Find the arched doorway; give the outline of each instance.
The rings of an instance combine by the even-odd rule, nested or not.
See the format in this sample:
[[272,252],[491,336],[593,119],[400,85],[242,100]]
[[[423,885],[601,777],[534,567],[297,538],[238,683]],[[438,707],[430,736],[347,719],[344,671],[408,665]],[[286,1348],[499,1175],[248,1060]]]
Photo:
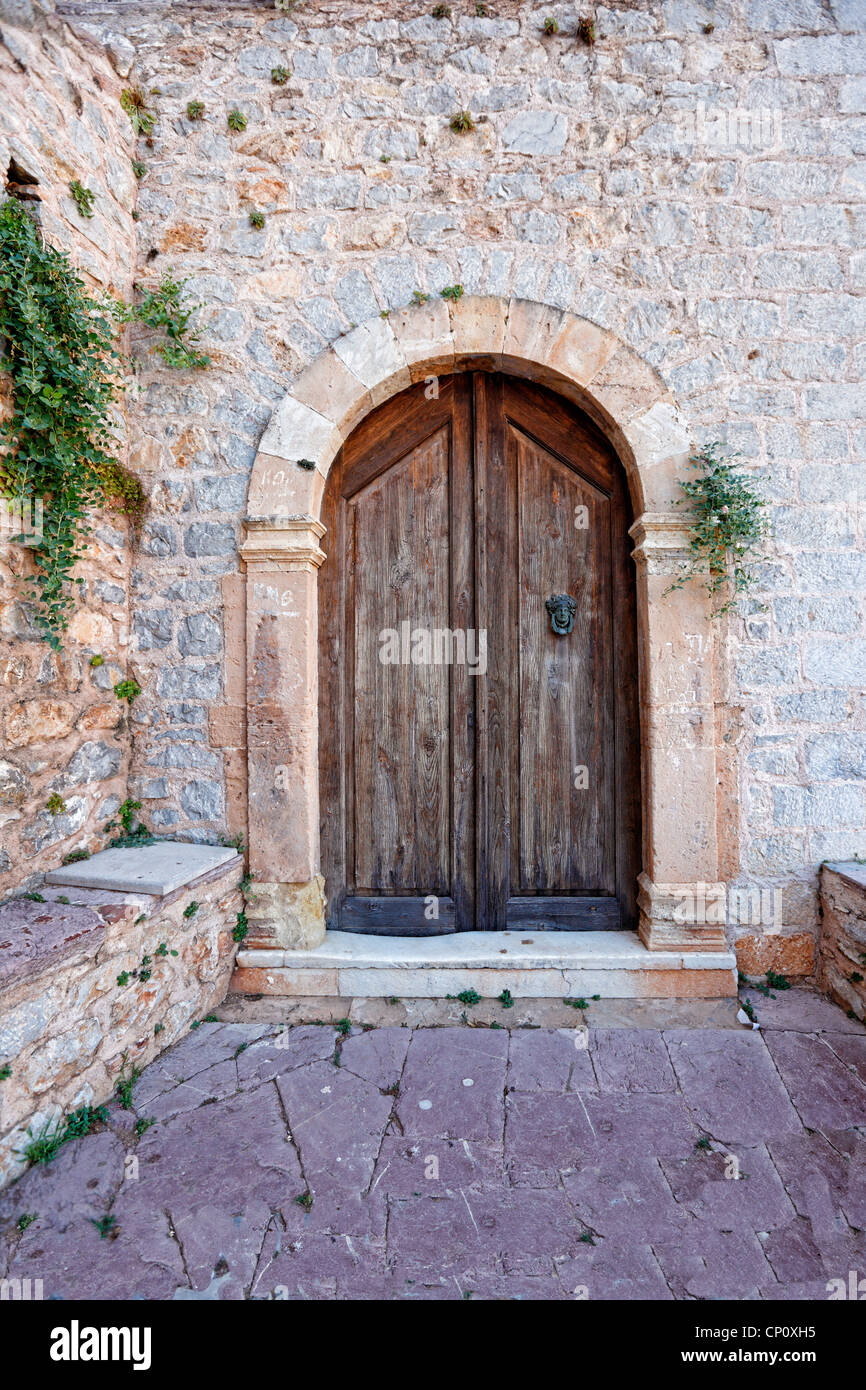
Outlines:
[[632,519],[624,472],[610,444],[584,413],[544,387],[491,371],[467,371],[418,383],[371,412],[343,443],[328,478],[320,517],[329,537],[319,577],[319,786],[321,862],[330,928],[398,935],[430,935],[453,931],[634,928],[640,856],[640,762],[634,575],[627,532]]

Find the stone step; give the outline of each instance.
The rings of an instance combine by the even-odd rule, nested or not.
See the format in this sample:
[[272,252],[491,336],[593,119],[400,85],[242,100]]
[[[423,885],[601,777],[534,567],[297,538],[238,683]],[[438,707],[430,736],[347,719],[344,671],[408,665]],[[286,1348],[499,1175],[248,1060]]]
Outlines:
[[506,988],[514,998],[599,997],[603,999],[682,998],[724,999],[736,995],[736,964],[733,952],[647,951],[636,934],[625,932],[534,932],[524,935],[518,933],[474,932],[423,938],[396,938],[328,932],[322,945],[308,950],[250,949],[239,952],[231,989],[239,994],[355,998],[445,998],[472,989],[485,998],[495,998]]

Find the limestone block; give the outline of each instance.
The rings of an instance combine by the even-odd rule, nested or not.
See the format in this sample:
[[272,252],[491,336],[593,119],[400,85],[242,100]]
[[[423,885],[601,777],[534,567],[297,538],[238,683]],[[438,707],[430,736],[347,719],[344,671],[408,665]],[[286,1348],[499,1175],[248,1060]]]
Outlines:
[[[281,947],[285,949],[307,949],[318,945],[325,939],[325,911],[324,878],[316,873],[309,881],[301,883],[263,883],[256,881],[247,909],[250,931],[247,945],[251,947],[258,942],[267,947]],[[317,988],[314,992],[328,992]]]

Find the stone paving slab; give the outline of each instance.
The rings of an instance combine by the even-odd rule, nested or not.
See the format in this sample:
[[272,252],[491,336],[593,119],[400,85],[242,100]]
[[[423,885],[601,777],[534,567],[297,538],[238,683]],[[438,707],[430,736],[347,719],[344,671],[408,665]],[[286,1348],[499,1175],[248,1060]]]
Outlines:
[[74,887],[144,893],[149,895],[164,896],[238,857],[234,848],[168,841],[134,848],[114,848],[101,851],[84,860],[59,867],[48,872],[45,876],[47,883]]
[[757,1031],[727,1029],[433,1027],[242,1023],[203,1024],[147,1069],[136,1084],[130,1111],[113,1102],[93,1134],[64,1145],[51,1163],[32,1168],[0,1195],[0,1276],[43,1280],[45,1296],[67,1299],[300,1300],[822,1299],[828,1281],[866,1267],[866,1033],[801,990],[789,992],[783,1026]]

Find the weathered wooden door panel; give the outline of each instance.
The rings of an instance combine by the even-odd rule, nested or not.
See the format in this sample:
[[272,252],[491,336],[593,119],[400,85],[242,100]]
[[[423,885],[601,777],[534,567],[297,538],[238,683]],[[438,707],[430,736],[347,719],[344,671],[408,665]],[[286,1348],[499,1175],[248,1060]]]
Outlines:
[[[578,892],[586,888],[615,893],[615,850],[610,827],[612,767],[605,757],[612,735],[612,701],[598,696],[611,688],[609,509],[607,499],[562,462],[511,426],[508,446],[515,450],[518,494],[518,567],[520,594],[518,643],[519,687],[518,865],[513,881],[516,892]],[[577,603],[570,635],[555,635],[545,602],[564,593]]]
[[[620,465],[592,425],[551,393],[497,375],[482,373],[443,379],[434,401],[419,386],[374,413],[346,443],[327,487],[323,518],[329,529],[320,586],[322,856],[331,925],[348,930],[413,934],[472,929],[600,929],[633,924],[639,841],[636,685],[633,592],[626,542],[629,514]],[[486,632],[487,672],[437,658],[436,635]],[[555,634],[545,602],[558,593],[575,601],[573,631]]]
[[354,880],[356,891],[447,894],[450,884],[450,719],[448,667],[423,658],[423,639],[411,636],[449,627],[450,585],[448,430],[444,427],[349,500],[347,548],[350,592],[354,614]]
[[[467,381],[445,382],[437,400],[428,402],[419,387],[374,414],[343,448],[322,517],[334,529],[336,550],[321,569],[320,628],[323,649],[321,785],[336,794],[328,806],[322,801],[322,857],[331,926],[349,930],[428,935],[474,926],[474,877],[462,871],[467,844],[474,848],[474,713],[466,670],[449,663],[451,629],[469,626],[473,598],[470,427]],[[326,744],[325,724],[340,725],[330,749]]]

